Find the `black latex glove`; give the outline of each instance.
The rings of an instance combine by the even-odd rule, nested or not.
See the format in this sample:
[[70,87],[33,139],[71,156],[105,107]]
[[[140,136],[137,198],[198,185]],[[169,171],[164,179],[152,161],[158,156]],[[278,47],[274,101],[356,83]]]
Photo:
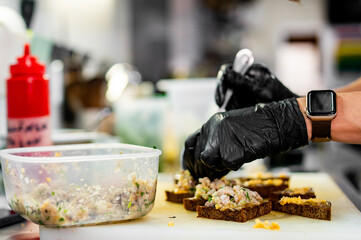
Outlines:
[[215,114],[204,124],[200,130],[189,136],[185,143],[185,149],[183,155],[183,163],[195,179],[207,176],[212,179],[221,177],[225,175],[231,170],[237,170],[245,163],[261,158],[289,151],[308,144],[308,138],[306,125],[303,115],[299,109],[296,98],[265,104],[259,104],[253,107],[229,111]]
[[281,100],[298,96],[292,92],[279,81],[275,75],[271,73],[269,69],[260,64],[253,64],[243,77],[242,75],[233,71],[232,64],[225,64],[221,66],[218,75],[219,83],[218,83],[215,95],[215,99],[218,106],[221,107],[225,100],[225,95],[228,89],[232,89],[234,93],[225,107],[226,110],[232,110],[252,106],[258,103],[268,103],[274,101],[281,101]]

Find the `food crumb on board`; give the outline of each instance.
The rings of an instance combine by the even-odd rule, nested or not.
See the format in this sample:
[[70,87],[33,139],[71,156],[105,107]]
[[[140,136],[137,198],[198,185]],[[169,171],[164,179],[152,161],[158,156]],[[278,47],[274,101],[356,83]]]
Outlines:
[[169,228],[170,227],[174,227],[174,223],[175,222],[171,221],[169,222],[168,223]]
[[260,221],[262,220],[256,219],[255,220],[256,224],[252,227],[255,228],[262,228],[272,230],[280,230],[280,227],[278,223],[277,222],[273,222],[269,223],[267,220],[264,222]]
[[59,152],[55,152],[54,157],[62,157],[62,154]]

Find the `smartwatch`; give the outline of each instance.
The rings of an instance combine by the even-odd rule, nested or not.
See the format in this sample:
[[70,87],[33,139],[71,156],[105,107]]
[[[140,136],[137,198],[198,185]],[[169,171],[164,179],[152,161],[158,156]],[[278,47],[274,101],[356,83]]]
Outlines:
[[325,142],[331,140],[331,122],[336,116],[337,112],[336,97],[336,93],[331,90],[316,90],[308,92],[306,100],[306,114],[308,118],[312,121],[312,135],[311,140],[314,142]]

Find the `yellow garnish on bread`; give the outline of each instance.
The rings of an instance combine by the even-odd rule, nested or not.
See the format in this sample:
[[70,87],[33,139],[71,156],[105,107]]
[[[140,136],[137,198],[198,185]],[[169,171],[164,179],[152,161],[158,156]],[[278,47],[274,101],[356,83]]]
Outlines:
[[322,199],[314,198],[307,199],[303,199],[300,197],[282,197],[279,201],[280,204],[282,205],[289,204],[289,203],[302,205],[303,204],[311,204],[326,203],[326,201]]

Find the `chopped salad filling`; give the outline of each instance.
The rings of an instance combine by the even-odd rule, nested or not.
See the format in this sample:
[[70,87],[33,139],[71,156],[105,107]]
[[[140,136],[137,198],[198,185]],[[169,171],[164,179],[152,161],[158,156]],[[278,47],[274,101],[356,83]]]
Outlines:
[[46,183],[39,183],[29,195],[20,197],[16,195],[11,200],[10,205],[14,211],[22,215],[32,221],[41,225],[54,226],[63,226],[80,225],[101,222],[110,222],[140,217],[145,215],[151,210],[154,203],[156,183],[144,181],[136,178],[135,174],[130,174],[127,180],[115,186],[89,185],[78,186],[71,184],[65,187],[57,188],[53,188]]
[[263,198],[256,192],[243,187],[236,185],[232,187],[230,186],[226,186],[214,192],[209,196],[208,201],[204,206],[209,206],[214,207],[218,210],[223,211],[228,210],[228,209],[233,211],[238,210],[250,206],[258,205],[263,202]]
[[205,200],[207,200],[211,197],[213,193],[227,186],[233,186],[237,184],[236,181],[232,180],[222,179],[216,179],[212,181],[207,177],[205,177],[199,179],[199,183],[196,187],[195,197],[197,198],[201,198]]
[[178,174],[176,176],[176,182],[174,190],[175,193],[183,193],[194,192],[195,190],[196,182],[188,170],[183,170]]

